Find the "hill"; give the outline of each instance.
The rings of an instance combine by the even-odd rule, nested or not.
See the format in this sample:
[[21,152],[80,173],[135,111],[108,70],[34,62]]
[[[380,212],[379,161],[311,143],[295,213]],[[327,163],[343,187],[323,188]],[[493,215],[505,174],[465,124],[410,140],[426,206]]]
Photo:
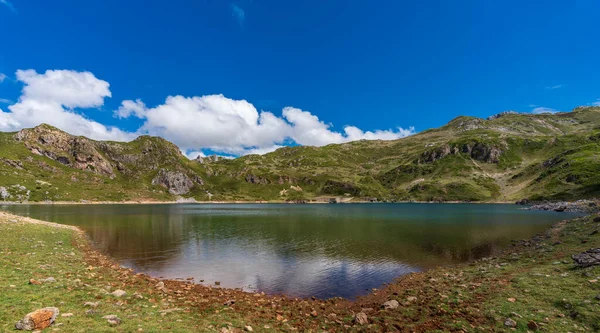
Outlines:
[[347,200],[424,201],[501,201],[586,198],[600,196],[600,107],[580,107],[570,112],[551,114],[529,114],[503,113],[487,119],[460,116],[438,129],[431,129],[406,138],[390,141],[361,141],[317,147],[286,147],[265,155],[250,155],[231,160],[215,158],[188,160],[174,144],[157,137],[142,136],[129,143],[96,141],[83,137],[73,136],[48,125],[44,125],[14,133],[0,133],[0,188],[0,195],[11,201],[80,201],[174,200],[179,197],[192,197],[198,200],[256,200],[287,201],[328,200],[333,197]]

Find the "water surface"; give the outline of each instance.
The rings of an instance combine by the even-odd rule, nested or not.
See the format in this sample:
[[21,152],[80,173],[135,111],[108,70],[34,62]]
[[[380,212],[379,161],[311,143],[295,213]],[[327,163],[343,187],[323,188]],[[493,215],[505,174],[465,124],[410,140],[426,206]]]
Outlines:
[[207,284],[219,281],[222,287],[236,288],[302,297],[313,296],[326,298],[336,296],[353,298],[409,272],[419,271],[442,265],[458,263],[493,255],[510,244],[511,240],[524,239],[542,231],[554,222],[574,216],[573,214],[521,210],[515,205],[459,204],[350,204],[328,205],[240,204],[161,204],[157,205],[21,205],[0,207],[14,213],[48,221],[79,226],[89,234],[96,247],[119,261],[123,265],[156,277],[177,278],[192,277]]

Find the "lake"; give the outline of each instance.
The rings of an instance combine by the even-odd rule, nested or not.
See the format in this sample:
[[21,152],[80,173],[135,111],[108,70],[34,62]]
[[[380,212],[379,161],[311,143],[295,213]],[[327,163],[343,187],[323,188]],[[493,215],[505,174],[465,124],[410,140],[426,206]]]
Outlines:
[[438,266],[459,263],[493,255],[510,245],[511,240],[525,239],[543,231],[555,222],[578,215],[574,214],[522,210],[516,205],[480,204],[407,204],[332,204],[314,205],[270,204],[177,204],[133,205],[2,205],[0,209],[43,220],[78,226],[87,232],[96,247],[126,266],[155,277],[174,278],[194,277],[196,282],[212,285],[217,281],[224,287],[301,297],[314,296],[324,298],[338,296],[352,299],[410,272],[417,272]]

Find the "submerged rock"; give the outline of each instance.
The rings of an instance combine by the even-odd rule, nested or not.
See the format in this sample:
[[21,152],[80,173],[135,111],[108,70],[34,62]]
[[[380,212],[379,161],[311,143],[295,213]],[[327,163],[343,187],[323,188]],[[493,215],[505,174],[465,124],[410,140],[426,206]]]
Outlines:
[[15,328],[19,330],[28,330],[28,331],[45,329],[54,323],[59,313],[59,309],[55,307],[48,307],[41,309],[37,310],[28,314],[21,320],[16,323]]
[[584,252],[577,254],[572,255],[572,258],[579,267],[588,267],[598,265],[600,265],[600,248],[595,248]]

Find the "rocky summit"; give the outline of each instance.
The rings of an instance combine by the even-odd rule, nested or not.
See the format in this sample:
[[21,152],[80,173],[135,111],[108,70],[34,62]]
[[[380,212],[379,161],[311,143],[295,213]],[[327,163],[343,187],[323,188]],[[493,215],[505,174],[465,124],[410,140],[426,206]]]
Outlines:
[[579,107],[571,112],[551,114],[522,114],[509,111],[487,119],[459,116],[444,126],[401,139],[388,141],[358,141],[321,147],[285,147],[264,155],[250,155],[228,160],[215,156],[187,159],[177,146],[159,137],[142,136],[130,142],[104,142],[71,135],[51,126],[43,125],[13,133],[0,133],[0,199],[6,201],[173,201],[177,200],[252,201],[256,200],[297,202],[318,201],[326,202],[379,201],[476,201],[484,202],[515,201],[531,202],[548,200],[555,201],[597,197],[600,193],[600,161],[596,158],[600,150],[600,107]]

